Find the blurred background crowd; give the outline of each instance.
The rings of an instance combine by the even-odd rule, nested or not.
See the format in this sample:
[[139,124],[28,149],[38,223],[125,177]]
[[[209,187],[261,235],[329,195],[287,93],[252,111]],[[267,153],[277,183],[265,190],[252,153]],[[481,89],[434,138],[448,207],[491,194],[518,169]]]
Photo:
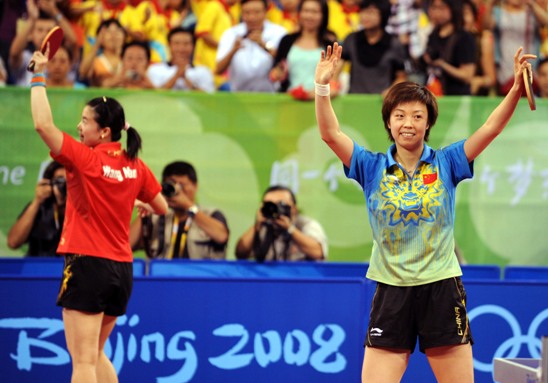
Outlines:
[[505,95],[513,81],[512,56],[521,45],[525,52],[536,54],[534,88],[539,97],[548,95],[548,66],[544,65],[548,50],[548,2],[544,0],[206,0],[26,0],[1,0],[0,5],[0,83],[5,86],[28,86],[30,73],[25,69],[32,55],[50,29],[57,25],[65,31],[63,45],[47,66],[47,83],[49,87],[81,88],[86,87],[190,90],[212,93],[217,91],[248,92],[287,92],[297,100],[313,99],[313,73],[321,50],[336,41],[343,45],[343,60],[331,88],[333,97],[348,93],[382,94],[395,82],[410,80],[425,84],[438,95],[469,95],[488,96]]

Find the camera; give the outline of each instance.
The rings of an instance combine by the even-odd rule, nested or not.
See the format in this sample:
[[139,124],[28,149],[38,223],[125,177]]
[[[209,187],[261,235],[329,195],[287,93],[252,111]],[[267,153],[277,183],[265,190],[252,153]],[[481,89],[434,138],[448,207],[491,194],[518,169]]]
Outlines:
[[261,214],[267,219],[276,219],[283,215],[288,216],[286,217],[291,217],[291,208],[292,207],[281,201],[277,203],[267,201],[262,204],[261,210]]
[[126,73],[126,77],[133,81],[136,81],[140,79],[140,74],[136,71],[132,70],[128,70]]
[[181,186],[177,183],[173,181],[169,180],[164,182],[161,184],[162,189],[161,193],[166,197],[169,198],[174,196],[178,194],[181,190]]
[[57,177],[51,181],[51,185],[52,187],[55,186],[59,191],[59,192],[62,196],[66,196],[67,189],[66,188],[66,179],[63,177]]

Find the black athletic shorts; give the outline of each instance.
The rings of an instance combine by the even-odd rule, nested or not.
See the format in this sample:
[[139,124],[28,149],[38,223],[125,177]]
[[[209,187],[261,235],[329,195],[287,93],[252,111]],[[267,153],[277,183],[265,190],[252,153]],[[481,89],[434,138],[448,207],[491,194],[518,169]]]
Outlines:
[[466,293],[460,277],[455,277],[423,285],[407,287],[394,286],[378,283],[372,303],[369,323],[365,346],[402,349],[414,351],[418,336],[420,351],[424,353],[426,349],[434,347],[455,345],[469,343],[473,344],[466,308]]
[[103,312],[110,316],[120,316],[125,314],[131,293],[133,281],[133,264],[129,262],[119,262],[99,257],[76,254],[66,254],[63,275],[57,301],[57,305],[65,308],[88,312],[97,313]]

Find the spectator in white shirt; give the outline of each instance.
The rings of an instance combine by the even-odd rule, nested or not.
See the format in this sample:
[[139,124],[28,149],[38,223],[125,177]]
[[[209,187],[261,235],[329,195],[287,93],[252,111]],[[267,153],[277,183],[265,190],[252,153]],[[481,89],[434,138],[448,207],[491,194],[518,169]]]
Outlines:
[[196,90],[211,93],[215,90],[213,75],[210,69],[205,66],[192,66],[192,59],[194,48],[194,36],[192,30],[179,27],[170,30],[168,37],[168,44],[171,55],[171,60],[166,63],[156,63],[149,66],[147,74],[155,88],[182,90]]
[[267,0],[241,0],[241,23],[225,31],[221,37],[217,51],[217,61],[216,74],[221,74],[228,70],[230,91],[275,92],[275,84],[269,79],[269,74],[277,48],[282,37],[286,34],[286,30],[282,26],[266,21]]

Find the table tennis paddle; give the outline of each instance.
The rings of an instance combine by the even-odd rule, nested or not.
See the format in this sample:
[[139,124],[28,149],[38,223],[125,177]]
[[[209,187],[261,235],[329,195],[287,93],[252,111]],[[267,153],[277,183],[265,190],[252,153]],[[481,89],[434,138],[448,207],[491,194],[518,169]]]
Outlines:
[[536,110],[536,106],[535,97],[532,85],[532,76],[530,70],[531,69],[525,69],[523,72],[523,78],[526,90],[526,95],[528,100],[529,106],[532,111]]
[[[48,59],[51,59],[55,54],[62,42],[64,35],[63,30],[59,26],[55,26],[55,27],[51,29],[45,37],[41,45],[40,51],[45,54],[49,42],[49,52]],[[28,72],[33,72],[35,64],[35,62],[31,60],[27,67]]]

